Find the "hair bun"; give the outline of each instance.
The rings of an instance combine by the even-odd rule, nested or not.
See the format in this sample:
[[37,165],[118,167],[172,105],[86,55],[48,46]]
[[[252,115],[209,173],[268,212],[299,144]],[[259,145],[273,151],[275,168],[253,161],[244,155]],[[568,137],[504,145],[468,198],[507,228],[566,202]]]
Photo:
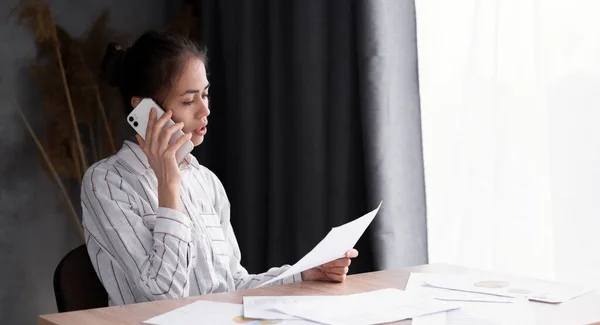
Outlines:
[[122,79],[123,62],[126,50],[122,48],[119,44],[115,43],[109,43],[107,47],[103,58],[100,67],[100,75],[109,85],[114,86],[120,86]]

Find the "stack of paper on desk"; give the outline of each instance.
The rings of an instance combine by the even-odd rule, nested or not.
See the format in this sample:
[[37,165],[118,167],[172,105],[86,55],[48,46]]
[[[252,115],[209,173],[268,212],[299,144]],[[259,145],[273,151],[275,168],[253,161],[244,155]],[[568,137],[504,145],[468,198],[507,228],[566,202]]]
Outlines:
[[279,312],[275,307],[279,307],[283,305],[293,304],[301,302],[312,301],[319,301],[327,299],[333,296],[243,296],[244,317],[250,318],[271,320],[294,319],[298,319],[298,317]]
[[260,320],[245,318],[243,315],[243,306],[240,304],[234,304],[200,300],[167,313],[154,317],[143,322],[144,324],[155,325],[190,325],[207,324],[214,325],[229,324],[233,325],[240,324],[254,325],[267,324],[290,325],[313,325],[315,323],[300,319],[284,320],[273,322],[264,322]]
[[538,325],[533,311],[529,305],[526,299],[517,299],[514,303],[464,302],[460,302],[460,308],[451,311],[416,317],[412,319],[412,325],[510,325]]
[[244,305],[200,300],[172,311],[144,321],[144,324],[156,325],[235,324],[279,324],[284,325],[327,324],[362,325],[379,324],[407,319],[420,315],[432,314],[457,308],[455,304],[439,301],[416,294],[412,294],[396,289],[383,289],[365,293],[348,295],[317,297],[300,297],[296,296],[280,297],[244,297]]
[[590,286],[570,285],[553,282],[530,279],[514,276],[471,271],[466,273],[454,274],[426,274],[412,273],[406,287],[407,292],[419,293],[437,299],[453,301],[460,305],[459,309],[447,312],[417,317],[413,319],[413,325],[452,325],[475,324],[489,325],[520,324],[536,324],[536,317],[532,308],[533,301],[552,303],[560,303],[594,290]]
[[244,297],[244,317],[257,317],[265,319],[288,319],[293,316],[323,324],[341,324],[348,325],[359,324],[364,325],[385,323],[407,319],[417,316],[440,312],[454,309],[458,307],[455,303],[438,301],[429,297],[409,293],[396,289],[383,289],[364,293],[348,295],[317,297]]
[[427,284],[429,280],[438,278],[438,274],[425,274],[411,273],[411,276],[405,290],[412,289],[409,291],[420,293],[422,294],[438,300],[449,301],[461,301],[482,302],[511,303],[515,301],[515,298],[509,297],[470,292],[455,290],[441,288],[430,286]]
[[434,274],[426,274],[412,273],[406,286],[406,291],[410,292],[423,294],[438,299],[451,300],[460,306],[460,308],[445,312],[415,317],[412,321],[412,325],[469,325],[473,324],[484,325],[511,325],[515,324],[524,325],[536,324],[535,316],[526,298],[514,298],[452,290],[432,287],[426,284],[427,280],[438,279],[440,275]]
[[537,280],[514,276],[490,274],[482,272],[469,272],[471,273],[451,274],[446,274],[423,278],[427,285],[439,288],[506,297],[523,297],[537,301],[551,303],[561,303],[579,296],[594,290],[592,287],[581,285],[573,285],[547,281]]
[[455,301],[461,308],[442,313],[415,317],[412,321],[413,325],[459,325],[472,324],[489,325],[536,324],[536,317],[531,304],[539,303],[529,301],[536,301],[554,303],[560,303],[594,290],[590,286],[570,285],[553,282],[536,280],[507,275],[501,275],[482,272],[470,271],[465,273],[453,274],[436,274],[412,273],[406,287],[406,291],[423,294],[435,299]]

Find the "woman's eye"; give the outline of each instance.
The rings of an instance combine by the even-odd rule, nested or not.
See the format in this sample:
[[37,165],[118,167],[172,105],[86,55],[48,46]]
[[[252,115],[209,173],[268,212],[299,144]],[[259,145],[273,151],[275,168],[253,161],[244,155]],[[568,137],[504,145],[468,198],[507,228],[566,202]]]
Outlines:
[[187,106],[193,104],[194,102],[194,100],[190,101],[186,101],[182,103]]
[[209,95],[207,94],[203,94],[202,97],[204,99],[209,99]]

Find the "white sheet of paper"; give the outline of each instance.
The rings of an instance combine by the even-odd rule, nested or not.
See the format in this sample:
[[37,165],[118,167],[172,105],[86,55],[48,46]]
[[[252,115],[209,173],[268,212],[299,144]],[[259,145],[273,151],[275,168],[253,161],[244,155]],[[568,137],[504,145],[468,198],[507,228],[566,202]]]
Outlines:
[[306,301],[293,304],[276,305],[275,308],[279,311],[290,315],[324,324],[339,325],[365,325],[386,323],[411,318],[418,315],[422,315],[450,310],[459,307],[455,304],[441,301],[395,289],[383,289],[358,294],[339,296],[333,296],[329,299],[317,301]]
[[535,319],[535,316],[526,299],[522,297],[512,304],[477,302],[459,302],[461,308],[443,313],[439,313],[415,317],[412,320],[412,325],[508,325],[534,325],[538,324]]
[[435,282],[440,276],[439,274],[423,273],[411,273],[411,276],[409,280],[412,283],[411,292],[418,292],[438,300],[455,301],[489,302],[508,303],[514,302],[515,298],[511,297],[507,297],[478,293],[462,291],[433,287],[426,284],[427,281],[431,281]]
[[379,210],[383,202],[382,200],[377,208],[361,217],[356,219],[341,226],[332,228],[325,238],[318,243],[313,249],[297,262],[280,275],[258,286],[261,287],[286,277],[321,265],[339,258],[342,258],[346,252],[354,247]]
[[526,297],[530,300],[552,303],[560,303],[577,297],[595,290],[592,286],[576,285],[547,281],[538,280],[508,275],[499,275],[481,272],[471,272],[462,274],[445,274],[435,278],[424,279],[426,283],[431,286],[441,288],[509,297]]
[[[536,324],[535,316],[529,302],[524,298],[509,298],[513,303],[484,301],[478,297],[478,299],[472,300],[473,299],[459,301],[455,301],[461,308],[441,313],[432,314],[414,317],[412,320],[412,325],[471,325],[475,324],[482,325],[504,325],[521,324],[523,325]],[[436,291],[442,292],[451,290],[428,287],[425,282],[425,278],[435,278],[437,274],[412,273],[406,286],[406,292],[427,292],[430,294]],[[505,299],[501,297],[486,295],[487,297]],[[461,293],[459,290],[454,292]],[[464,292],[468,294],[472,293]]]
[[[411,325],[444,325],[451,324],[447,322],[447,316],[450,312],[441,312],[443,313],[438,313],[419,316],[413,317],[411,321]],[[487,325],[491,325],[484,322],[473,322],[470,324]]]
[[[243,317],[243,308],[241,304],[235,304],[200,300],[155,317],[149,319],[143,322],[144,324],[157,325],[186,325],[209,324],[214,325],[229,324],[233,325],[246,324],[261,324],[260,320],[247,319]],[[282,325],[315,325],[314,323],[301,319],[287,320],[278,321],[277,324]]]
[[328,299],[332,296],[243,296],[244,317],[250,318],[257,318],[270,320],[293,319],[298,319],[298,317],[279,312],[274,306],[298,303],[298,302],[313,301]]

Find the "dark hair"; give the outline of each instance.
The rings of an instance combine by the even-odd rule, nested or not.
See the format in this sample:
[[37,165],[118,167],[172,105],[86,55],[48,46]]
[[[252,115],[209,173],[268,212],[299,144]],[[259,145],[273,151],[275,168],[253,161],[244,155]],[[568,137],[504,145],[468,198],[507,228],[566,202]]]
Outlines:
[[132,109],[131,98],[135,96],[143,98],[147,97],[152,98],[160,104],[166,94],[171,88],[174,82],[182,73],[188,58],[195,57],[201,59],[206,66],[207,62],[206,49],[187,37],[167,32],[148,31],[139,37],[130,48],[125,49],[115,42],[108,45],[100,67],[100,76],[112,86],[118,86],[127,111]]

